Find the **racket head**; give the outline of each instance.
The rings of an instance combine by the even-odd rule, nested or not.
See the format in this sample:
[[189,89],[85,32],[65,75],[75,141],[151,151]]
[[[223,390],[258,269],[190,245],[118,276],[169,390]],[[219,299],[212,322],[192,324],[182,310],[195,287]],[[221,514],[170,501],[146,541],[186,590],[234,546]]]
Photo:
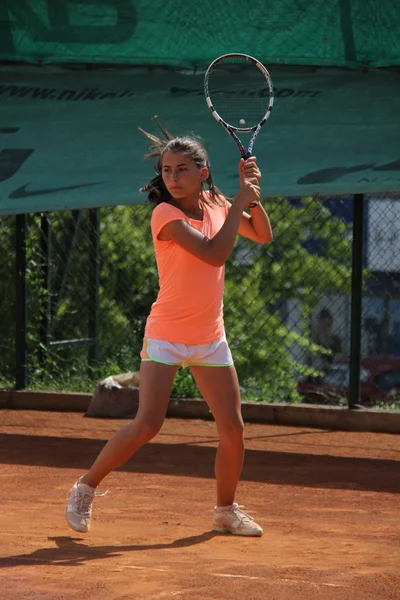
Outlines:
[[232,130],[238,132],[253,132],[263,126],[271,114],[274,98],[272,81],[268,71],[262,63],[253,57],[245,54],[236,53],[221,55],[210,64],[205,74],[204,83],[204,91],[207,104],[215,119]]

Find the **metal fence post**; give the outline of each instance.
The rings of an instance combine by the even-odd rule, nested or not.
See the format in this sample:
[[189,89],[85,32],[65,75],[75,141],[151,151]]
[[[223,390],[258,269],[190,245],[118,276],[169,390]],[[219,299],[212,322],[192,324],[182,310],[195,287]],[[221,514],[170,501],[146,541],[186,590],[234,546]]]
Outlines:
[[41,261],[41,276],[43,295],[41,301],[39,334],[41,347],[39,353],[39,359],[42,365],[44,364],[46,357],[49,338],[49,327],[51,316],[50,262],[51,260],[51,214],[46,212],[41,215],[40,239]]
[[98,340],[99,318],[99,292],[100,270],[100,210],[96,208],[89,209],[90,233],[89,270],[89,289],[88,293],[89,299],[89,304],[92,308],[89,315],[89,337],[91,340],[88,351],[89,374],[92,375],[92,367],[98,363]]
[[350,340],[349,387],[348,388],[348,408],[354,408],[358,407],[360,398],[360,380],[361,358],[362,313],[362,295],[363,273],[364,235],[364,209],[365,201],[364,194],[355,194],[353,198],[353,229],[352,252],[352,270],[351,303]]
[[16,216],[16,301],[15,312],[16,328],[15,332],[16,352],[15,379],[15,385],[16,389],[22,389],[26,387],[27,383],[26,367],[27,363],[27,303],[26,264],[26,246],[27,224],[27,214],[20,214]]

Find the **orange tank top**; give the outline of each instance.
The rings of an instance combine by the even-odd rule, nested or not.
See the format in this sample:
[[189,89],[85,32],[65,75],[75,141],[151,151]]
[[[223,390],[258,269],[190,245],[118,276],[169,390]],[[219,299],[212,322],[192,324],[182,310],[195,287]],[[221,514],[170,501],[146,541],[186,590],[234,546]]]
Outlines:
[[145,337],[185,344],[201,344],[217,341],[224,333],[223,310],[224,275],[225,271],[224,266],[216,267],[208,264],[193,255],[171,240],[163,241],[158,239],[159,233],[166,224],[175,220],[184,220],[211,239],[216,235],[225,221],[229,208],[225,198],[222,206],[203,204],[203,221],[192,219],[187,216],[179,209],[166,202],[157,205],[152,214],[151,226],[159,278],[159,292],[146,322]]

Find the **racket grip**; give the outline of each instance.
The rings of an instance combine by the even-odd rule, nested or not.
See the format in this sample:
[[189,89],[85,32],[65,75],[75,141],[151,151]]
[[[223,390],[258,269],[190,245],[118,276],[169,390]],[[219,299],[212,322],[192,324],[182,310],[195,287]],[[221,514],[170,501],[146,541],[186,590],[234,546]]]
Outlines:
[[[246,154],[242,154],[242,158],[245,160],[246,160],[252,156],[254,156],[249,152],[244,153]],[[252,202],[249,206],[249,208],[253,208],[257,206],[260,203],[258,202]]]

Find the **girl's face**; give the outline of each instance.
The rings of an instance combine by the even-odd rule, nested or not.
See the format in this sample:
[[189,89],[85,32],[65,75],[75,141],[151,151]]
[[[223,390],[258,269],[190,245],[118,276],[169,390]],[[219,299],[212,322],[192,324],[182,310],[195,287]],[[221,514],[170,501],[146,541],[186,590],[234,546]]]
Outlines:
[[188,198],[193,198],[197,199],[200,192],[202,183],[208,176],[208,168],[199,168],[194,161],[182,152],[175,152],[171,151],[165,153],[162,159],[162,179],[168,191],[174,199],[181,200]]

